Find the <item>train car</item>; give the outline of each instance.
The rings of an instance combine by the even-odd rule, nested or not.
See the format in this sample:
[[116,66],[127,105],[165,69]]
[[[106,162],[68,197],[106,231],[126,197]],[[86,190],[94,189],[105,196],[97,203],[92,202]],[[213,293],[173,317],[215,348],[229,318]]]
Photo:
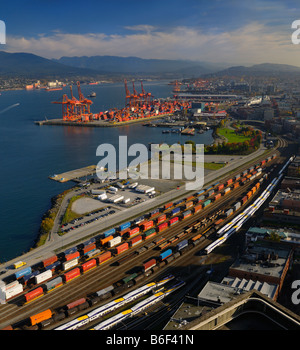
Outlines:
[[108,241],[108,245],[110,248],[115,246],[120,243],[121,243],[122,239],[122,237],[120,236],[116,236],[116,237]]
[[163,214],[158,217],[157,218],[156,224],[158,225],[162,223],[167,219],[166,214]]
[[44,311],[29,317],[31,325],[32,326],[33,326],[43,321],[51,318],[52,317],[52,313],[51,309],[48,309]]
[[172,217],[177,214],[181,211],[181,208],[179,207],[174,208],[170,213],[171,218]]
[[192,207],[193,207],[194,204],[193,201],[190,201],[186,203],[184,207],[184,210],[186,210]]
[[215,195],[214,200],[215,201],[216,201],[221,198],[221,193],[219,193]]
[[136,246],[137,245],[143,241],[142,235],[138,235],[140,236],[137,236],[133,238],[129,241],[129,246],[132,247]]
[[51,270],[47,270],[47,271],[41,273],[36,275],[35,277],[34,275],[35,283],[35,284],[39,284],[48,280],[53,277],[51,276],[53,275]]
[[63,285],[63,280],[61,276],[55,278],[54,279],[49,281],[44,284],[45,288],[45,289],[47,293],[50,292],[55,289]]
[[165,251],[159,255],[159,261],[162,261],[166,259],[170,256],[171,256],[173,252],[172,253],[172,249],[169,249]]
[[153,228],[151,229],[150,229],[143,233],[143,237],[145,241],[146,240],[152,237],[156,234],[156,230]]
[[54,263],[58,260],[58,258],[55,254],[54,256],[52,256],[42,261],[42,264],[44,268]]
[[217,191],[219,192],[224,189],[224,184],[220,184],[219,186],[218,184]]
[[63,275],[64,281],[67,283],[76,278],[80,276],[80,269],[78,268],[76,268],[72,270],[68,272],[67,272]]
[[98,262],[99,266],[100,265],[112,258],[112,255],[110,251],[107,251],[96,258]]
[[194,208],[194,213],[196,213],[202,210],[202,204],[197,204],[199,205],[195,205]]
[[247,178],[245,177],[243,177],[240,181],[241,185],[244,185],[246,182]]
[[173,206],[173,202],[171,202],[164,205],[164,210],[166,210],[172,207]]
[[91,259],[81,265],[81,270],[83,274],[89,271],[97,266],[97,262],[96,259]]
[[190,210],[188,210],[182,213],[182,219],[185,219],[191,216],[192,215],[192,211]]
[[250,199],[252,195],[252,191],[250,190],[247,194],[247,199]]
[[77,265],[78,265],[78,259],[76,258],[65,262],[62,264],[63,268],[63,271],[65,271]]
[[86,302],[87,301],[86,298],[81,298],[77,300],[74,300],[76,301],[70,303],[65,306],[66,310],[69,310],[82,304]]
[[154,226],[154,221],[152,220],[148,221],[147,221],[142,224],[142,227],[143,231],[146,231],[150,229]]
[[69,261],[80,257],[80,253],[76,250],[77,251],[67,254],[65,254],[65,261]]
[[131,224],[130,220],[129,222],[124,223],[119,226],[118,231],[121,232],[129,228],[130,228]]
[[91,252],[96,250],[96,245],[97,244],[93,243],[92,244],[85,246],[82,251],[82,255],[86,255],[90,253]]
[[171,219],[170,218],[169,225],[172,226],[179,222],[179,217],[175,217]]
[[144,263],[142,268],[144,273],[146,272],[155,266],[156,266],[157,262],[156,259],[153,258]]
[[129,231],[127,235],[127,238],[131,238],[134,237],[140,233],[140,226],[139,228],[138,226],[134,228]]
[[188,239],[187,241],[186,239],[182,241],[177,244],[175,248],[176,251],[180,251],[188,245]]
[[17,278],[17,280],[27,275],[30,275],[32,272],[32,268],[30,267],[26,267],[28,268],[25,268],[19,271],[14,274],[16,280]]
[[151,219],[154,218],[160,214],[160,210],[158,209],[154,209],[154,210],[150,212],[149,218]]
[[110,235],[105,237],[101,239],[100,238],[100,242],[101,246],[103,246],[107,245],[108,242],[114,238],[114,236],[112,235]]
[[115,254],[118,255],[129,249],[129,245],[126,241],[125,243],[123,243],[115,247]]
[[226,182],[226,187],[227,187],[232,184],[233,180],[231,177],[230,180],[229,178]]
[[224,217],[228,217],[232,215],[233,214],[233,210],[231,207],[230,209],[226,211],[224,215],[226,216]]
[[55,330],[75,330],[81,327],[86,324],[90,321],[88,316],[87,315],[83,315],[65,324],[54,329]]
[[111,229],[110,229],[106,231],[102,234],[103,238],[105,238],[109,236],[113,236],[116,232],[116,230],[117,229],[113,228]]
[[35,289],[29,292],[27,292],[24,296],[25,300],[25,304],[26,303],[30,302],[44,295],[44,291],[42,287],[39,287]]
[[168,228],[168,222],[165,222],[163,223],[159,225],[158,224],[157,230],[158,228],[158,232],[162,232],[164,230]]
[[205,203],[204,201],[202,205],[203,207],[204,208],[205,208],[211,204],[211,199],[206,200]]

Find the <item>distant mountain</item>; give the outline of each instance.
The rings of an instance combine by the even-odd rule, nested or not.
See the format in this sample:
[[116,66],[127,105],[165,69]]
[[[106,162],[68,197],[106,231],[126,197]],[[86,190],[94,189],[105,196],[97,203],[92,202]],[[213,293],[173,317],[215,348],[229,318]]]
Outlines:
[[94,75],[98,73],[90,69],[83,69],[69,66],[59,63],[53,61],[33,54],[25,53],[8,53],[0,50],[0,76],[5,77],[20,77],[33,78],[60,77],[79,76]]
[[103,56],[93,56],[89,57],[85,56],[77,57],[63,57],[52,61],[79,68],[87,68],[95,70],[102,74],[114,74],[149,75],[166,75],[189,76],[197,76],[201,74],[210,73],[225,67],[220,65],[214,66],[208,63],[184,60],[173,60],[151,59],[144,59],[136,57]]
[[265,75],[272,76],[289,75],[300,74],[300,67],[290,65],[282,64],[278,64],[265,63],[261,64],[257,64],[250,67],[240,66],[229,67],[229,68],[219,71],[212,75],[219,76],[263,76]]

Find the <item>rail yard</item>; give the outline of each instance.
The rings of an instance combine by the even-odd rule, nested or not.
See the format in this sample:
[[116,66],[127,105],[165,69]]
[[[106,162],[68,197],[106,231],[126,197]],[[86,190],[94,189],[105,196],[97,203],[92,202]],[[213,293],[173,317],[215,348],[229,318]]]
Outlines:
[[286,150],[287,142],[279,137],[278,148],[271,150],[263,156],[219,181],[197,192],[175,201],[166,203],[146,214],[135,218],[103,232],[95,232],[94,236],[66,250],[60,252],[32,266],[22,266],[5,279],[6,304],[0,306],[0,327],[8,329],[68,329],[70,324],[70,329],[110,329],[123,320],[138,314],[157,302],[191,286],[197,277],[205,272],[210,264],[218,260],[220,256],[214,250],[240,229],[241,225],[252,217],[256,210],[263,206],[268,194],[276,187],[284,170],[292,155]]

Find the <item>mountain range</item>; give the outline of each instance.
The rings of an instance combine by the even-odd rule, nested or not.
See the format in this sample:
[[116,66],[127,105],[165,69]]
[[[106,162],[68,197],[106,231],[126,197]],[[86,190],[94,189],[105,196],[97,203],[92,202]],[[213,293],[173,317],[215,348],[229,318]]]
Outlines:
[[254,65],[250,67],[240,66],[230,66],[227,64],[215,64],[206,62],[181,60],[144,59],[136,57],[102,56],[62,57],[59,59],[48,59],[29,53],[8,53],[0,50],[0,77],[20,77],[37,79],[48,78],[97,77],[110,76],[114,78],[122,78],[126,76],[166,78],[174,79],[189,78],[204,76],[244,76],[242,77],[267,75],[271,76],[286,75],[298,75],[300,72],[300,67],[282,64],[273,64],[267,63]]

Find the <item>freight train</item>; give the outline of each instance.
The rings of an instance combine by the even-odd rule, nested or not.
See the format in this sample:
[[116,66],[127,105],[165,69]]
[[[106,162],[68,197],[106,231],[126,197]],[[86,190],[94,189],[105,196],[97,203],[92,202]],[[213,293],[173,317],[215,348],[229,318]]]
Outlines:
[[[81,244],[44,260],[34,267],[30,266],[20,270],[6,280],[6,300],[10,300],[15,297],[27,292],[24,296],[24,302],[28,303],[55,289],[104,263],[113,257],[117,256],[173,226],[179,222],[199,212],[218,200],[223,196],[238,187],[243,185],[246,181],[250,181],[262,175],[262,167],[270,161],[276,158],[276,154],[262,161],[223,183],[217,183],[186,198],[178,201],[165,204],[162,208],[158,208],[145,215],[139,217],[131,221],[126,222],[114,228],[110,228],[101,234],[88,240]],[[198,229],[205,227],[209,220],[204,218],[202,221],[197,221]],[[139,254],[148,247],[147,246],[139,249],[131,255]],[[128,256],[119,260],[120,263],[125,262]],[[163,242],[164,246],[173,242]],[[149,247],[156,244],[151,242]],[[230,212],[223,214],[229,216]]]

